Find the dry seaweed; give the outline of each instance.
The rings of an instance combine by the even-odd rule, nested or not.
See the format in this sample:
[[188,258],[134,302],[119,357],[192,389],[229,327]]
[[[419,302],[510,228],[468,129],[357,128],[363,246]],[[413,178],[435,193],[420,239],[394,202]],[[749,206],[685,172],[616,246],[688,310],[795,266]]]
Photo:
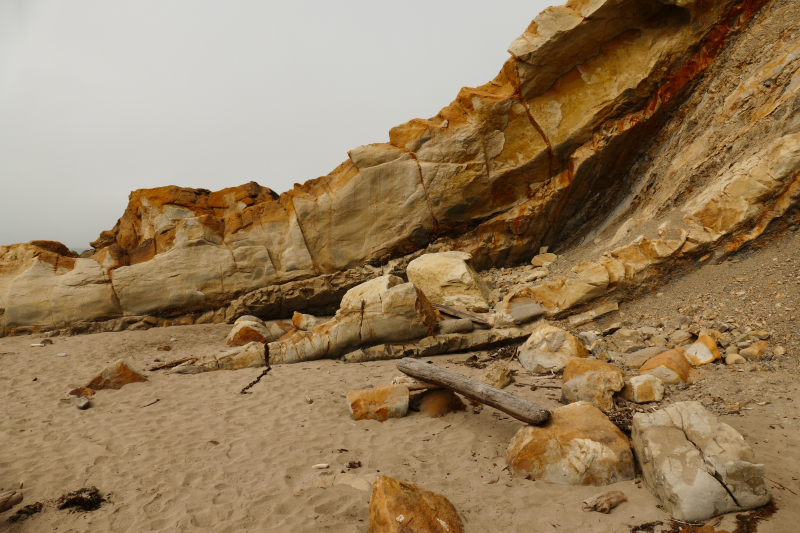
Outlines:
[[756,533],[760,522],[768,519],[777,511],[777,507],[774,501],[771,501],[770,503],[758,509],[753,510],[749,512],[736,515],[736,528],[733,533]]
[[56,502],[57,507],[61,510],[65,509],[69,509],[73,512],[81,511],[86,512],[97,510],[106,500],[100,495],[99,490],[95,487],[89,488],[82,488],[76,491],[61,496]]
[[41,502],[37,502],[26,506],[20,509],[6,520],[11,523],[15,523],[21,520],[24,520],[33,515],[42,512],[43,508],[43,504]]

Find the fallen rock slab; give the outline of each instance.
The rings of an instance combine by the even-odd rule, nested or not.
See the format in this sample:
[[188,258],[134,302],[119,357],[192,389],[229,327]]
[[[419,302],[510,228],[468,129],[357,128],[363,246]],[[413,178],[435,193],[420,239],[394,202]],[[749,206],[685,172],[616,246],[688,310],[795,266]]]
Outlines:
[[639,370],[639,375],[649,374],[653,375],[659,379],[665,384],[675,385],[681,383],[686,383],[690,381],[692,374],[692,368],[688,360],[684,354],[684,349],[677,348],[658,355],[648,360]]
[[560,484],[573,485],[606,485],[634,478],[635,473],[634,460],[628,439],[599,409],[586,402],[577,402],[554,410],[551,419],[540,427],[524,426],[513,437],[507,450],[506,461],[513,475]]
[[651,373],[632,377],[625,385],[620,396],[624,399],[631,402],[641,404],[641,403],[658,402],[662,400],[665,390],[664,385],[660,379]]
[[739,354],[743,357],[748,360],[760,360],[762,357],[768,345],[767,341],[762,340],[755,343],[750,346],[750,347],[740,350]]
[[251,342],[243,346],[217,354],[213,354],[188,361],[174,368],[171,373],[182,374],[193,374],[221,370],[238,370],[246,368],[257,368],[265,366],[267,364],[265,347],[263,343],[255,342]]
[[764,483],[765,468],[763,464],[757,464],[752,450],[732,427],[719,421],[698,402],[680,402],[651,413],[637,413],[633,419],[632,439],[635,452],[642,469],[645,484],[660,501],[666,511],[679,520],[694,522],[707,519],[717,515],[759,507],[769,503],[771,496]]
[[524,324],[548,313],[547,309],[538,302],[532,290],[526,286],[520,288],[512,289],[497,306],[496,312],[502,315],[508,316],[516,324]]
[[381,476],[374,481],[372,494],[369,505],[370,515],[368,533],[464,533],[463,524],[454,506],[442,495],[420,488],[413,484],[399,481],[387,476]]
[[438,323],[437,327],[439,334],[466,333],[472,332],[474,329],[474,325],[471,319],[465,318],[458,319],[443,320]]
[[721,355],[717,347],[716,342],[709,334],[701,334],[698,338],[696,342],[685,349],[685,354],[692,365],[699,366],[711,363],[717,360],[721,359]]
[[363,420],[372,419],[383,422],[391,418],[400,418],[406,415],[408,411],[410,395],[408,388],[402,385],[389,385],[380,387],[349,392],[347,398],[349,408],[354,420]]
[[547,324],[542,324],[536,327],[528,339],[520,348],[518,354],[519,361],[524,368],[537,373],[556,372],[562,371],[573,358],[589,358],[589,352],[579,340],[563,329]]
[[667,348],[658,346],[653,346],[636,351],[622,356],[622,363],[629,368],[634,369],[639,369],[650,359],[668,351]]
[[107,367],[84,387],[96,391],[107,389],[121,389],[124,385],[132,383],[149,381],[146,377],[132,368],[122,360],[118,360]]
[[461,306],[473,312],[488,312],[491,291],[477,272],[470,266],[469,262],[472,258],[471,254],[463,252],[452,251],[439,253],[426,254],[408,263],[407,274],[409,281],[418,287],[430,301],[450,307]]

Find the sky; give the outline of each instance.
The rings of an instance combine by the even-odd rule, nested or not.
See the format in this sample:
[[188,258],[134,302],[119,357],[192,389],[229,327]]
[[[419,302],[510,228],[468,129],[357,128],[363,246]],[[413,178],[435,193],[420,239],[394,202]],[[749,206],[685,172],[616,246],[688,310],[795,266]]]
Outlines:
[[550,2],[538,0],[506,0],[496,3],[472,0],[408,0],[401,2],[366,0],[27,0],[0,0],[0,245],[40,239],[60,241],[75,250],[85,250],[101,231],[111,229],[124,211],[131,190],[169,185],[216,190],[255,181],[280,193],[294,185],[330,173],[356,146],[388,141],[388,130],[413,118],[430,118],[453,100],[462,86],[479,86],[494,78],[508,56],[507,47]]

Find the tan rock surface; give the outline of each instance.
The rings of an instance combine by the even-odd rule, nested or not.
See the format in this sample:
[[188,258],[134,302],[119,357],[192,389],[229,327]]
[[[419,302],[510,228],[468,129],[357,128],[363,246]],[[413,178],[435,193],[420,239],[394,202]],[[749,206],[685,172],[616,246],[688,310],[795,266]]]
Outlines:
[[620,395],[624,399],[634,403],[642,403],[657,402],[662,401],[665,389],[664,385],[660,379],[651,373],[638,376],[633,376],[626,384]]
[[263,323],[248,321],[237,321],[233,328],[226,339],[226,343],[230,346],[242,346],[251,342],[258,342],[262,343],[274,341],[273,336],[267,327]]
[[470,254],[459,252],[442,252],[444,253],[425,254],[409,263],[407,273],[409,281],[415,284],[432,302],[452,307],[463,307],[470,311],[477,312],[487,312],[489,308],[490,291],[485,282],[469,263],[472,258]]
[[677,348],[653,357],[640,367],[639,371],[639,375],[650,374],[658,378],[665,384],[675,385],[682,382],[686,383],[691,379],[692,373],[692,368],[685,355],[682,348]]
[[515,476],[524,476],[553,483],[573,485],[606,485],[634,478],[635,471],[633,457],[628,439],[600,410],[585,402],[578,402],[553,410],[551,419],[541,427],[523,426],[512,439],[506,455],[506,462]]
[[363,420],[372,419],[383,422],[391,418],[401,418],[406,415],[409,405],[409,390],[403,385],[390,385],[375,388],[349,392],[347,396],[348,407],[354,420]]
[[102,372],[86,384],[85,388],[95,391],[106,389],[119,389],[127,384],[148,381],[146,377],[132,368],[124,360],[119,360],[105,368]]
[[374,481],[372,494],[369,504],[370,515],[368,533],[462,533],[464,529],[462,522],[454,506],[442,495],[422,489],[413,484],[399,481],[387,476],[381,476]]
[[596,370],[582,373],[562,383],[562,394],[565,401],[570,404],[581,401],[589,403],[604,412],[609,412],[615,408],[613,397],[615,393],[621,391],[624,386],[624,381],[620,372],[612,371],[600,371]]
[[534,372],[558,372],[564,369],[572,359],[589,357],[589,352],[579,340],[564,330],[547,324],[543,324],[536,327],[528,339],[519,349],[518,358],[523,367]]
[[571,360],[564,369],[562,376],[562,382],[566,382],[576,377],[586,373],[594,371],[616,373],[623,377],[624,372],[619,368],[609,363],[594,359],[576,358]]
[[495,363],[485,368],[480,378],[481,381],[497,388],[502,389],[506,387],[513,382],[513,377],[511,371],[508,366],[501,363]]

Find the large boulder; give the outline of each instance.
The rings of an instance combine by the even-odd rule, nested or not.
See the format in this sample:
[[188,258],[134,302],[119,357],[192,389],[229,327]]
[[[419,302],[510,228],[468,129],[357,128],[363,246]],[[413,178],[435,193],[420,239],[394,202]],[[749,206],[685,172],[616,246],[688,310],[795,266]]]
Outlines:
[[348,290],[343,297],[340,304],[340,308],[345,309],[354,309],[361,305],[362,302],[374,296],[379,295],[387,291],[393,287],[404,283],[402,279],[393,275],[385,275],[370,280],[356,286]]
[[147,377],[135,370],[122,360],[118,360],[107,367],[99,374],[88,383],[84,387],[96,391],[106,389],[121,389],[124,385],[132,383],[148,381]]
[[484,281],[470,265],[471,255],[463,252],[444,252],[424,255],[410,262],[407,269],[408,280],[415,284],[427,297],[432,302],[452,307],[462,307],[475,312],[485,312],[489,311],[490,290]]
[[551,419],[541,426],[523,426],[511,440],[506,456],[506,461],[513,475],[560,484],[573,485],[606,485],[634,478],[635,472],[633,456],[628,439],[600,410],[586,402],[578,402],[552,410]]
[[645,483],[667,511],[677,519],[690,522],[702,521],[717,515],[759,507],[769,502],[771,495],[764,483],[765,467],[756,462],[752,449],[747,445],[741,435],[728,425],[720,422],[698,402],[679,402],[652,413],[637,413],[633,420],[632,439],[636,456],[641,466]]
[[463,524],[454,506],[442,495],[422,489],[413,484],[399,481],[387,476],[381,476],[374,481],[372,494],[369,505],[370,513],[368,533],[464,533]]
[[528,339],[520,348],[518,354],[519,361],[525,369],[537,372],[561,372],[573,358],[588,358],[590,354],[580,341],[571,334],[560,328],[546,324],[542,324],[536,327]]
[[226,338],[226,343],[230,346],[241,346],[253,342],[261,342],[259,343],[271,342],[275,339],[267,327],[262,323],[251,321],[237,321],[231,331]]
[[412,282],[372,291],[361,299],[347,298],[348,305],[340,308],[332,321],[316,326],[309,331],[299,331],[268,344],[270,364],[280,364],[339,357],[362,347],[383,343],[398,343],[433,335],[437,321],[437,314],[425,296]]

